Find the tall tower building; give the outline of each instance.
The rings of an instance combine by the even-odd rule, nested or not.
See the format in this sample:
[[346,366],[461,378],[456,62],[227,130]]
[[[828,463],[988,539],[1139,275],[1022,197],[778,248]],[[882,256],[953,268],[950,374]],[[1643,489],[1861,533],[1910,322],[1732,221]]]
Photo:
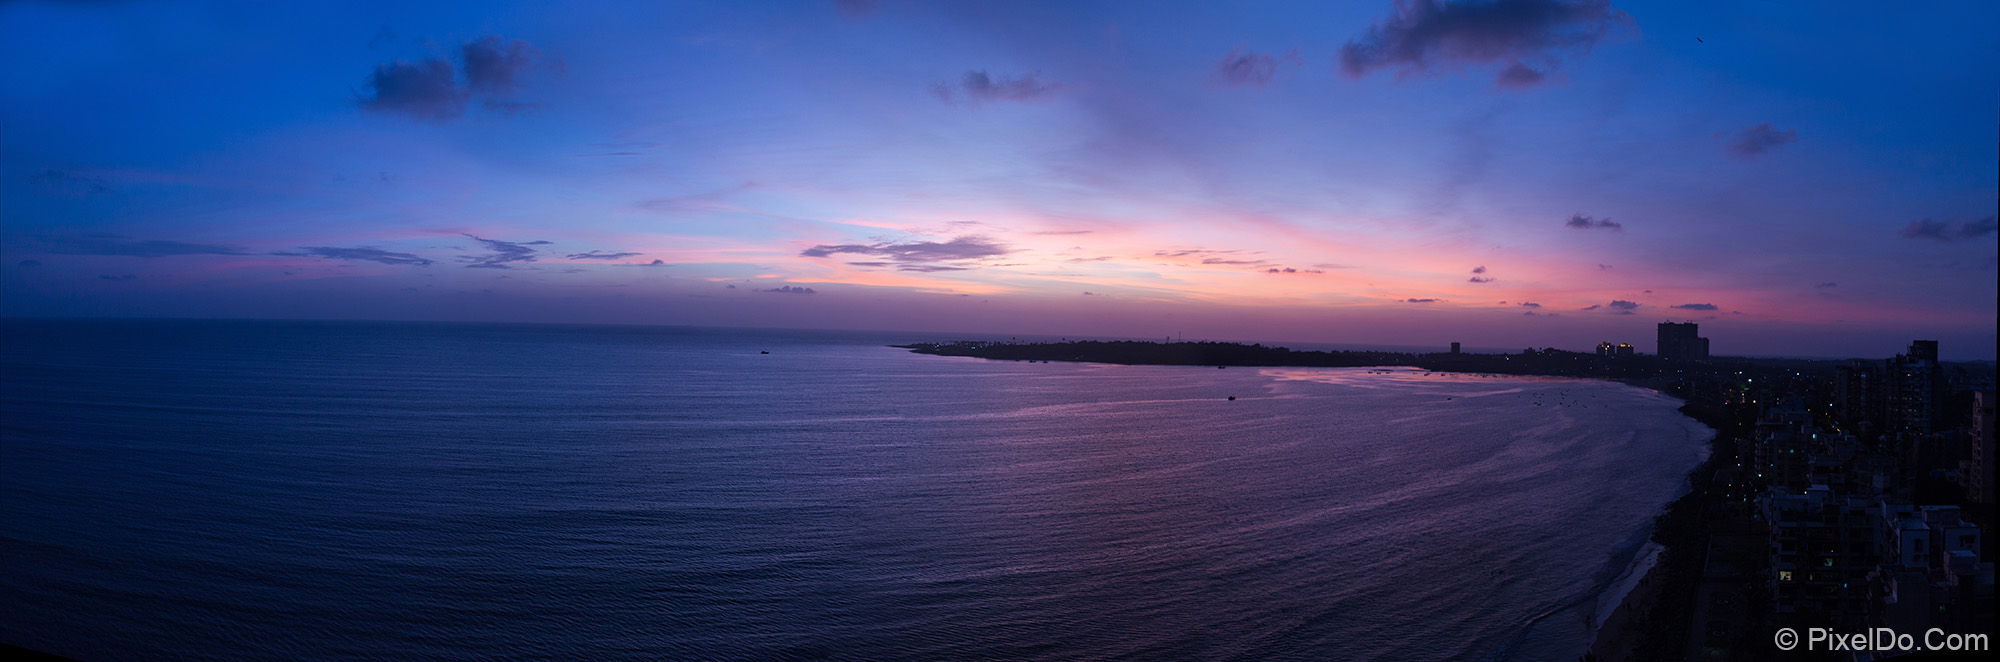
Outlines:
[[1923,435],[1938,431],[1942,424],[1945,389],[1942,370],[1938,360],[1938,342],[1933,340],[1915,340],[1906,352],[1886,361],[1882,382],[1886,407],[1884,416],[1888,431]]
[[1657,354],[1664,359],[1680,361],[1705,360],[1709,358],[1709,346],[1708,339],[1698,336],[1698,324],[1690,322],[1682,323],[1662,322],[1658,326]]

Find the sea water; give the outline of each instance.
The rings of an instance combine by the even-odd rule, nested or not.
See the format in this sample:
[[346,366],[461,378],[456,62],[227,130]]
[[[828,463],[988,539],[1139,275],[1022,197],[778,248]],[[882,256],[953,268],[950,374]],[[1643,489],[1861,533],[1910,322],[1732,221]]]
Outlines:
[[620,327],[374,323],[7,320],[0,335],[0,641],[83,659],[1140,660],[1572,659],[1587,647],[1589,612],[1643,544],[1652,518],[1682,489],[1711,432],[1676,412],[1676,399],[1602,381],[1436,374],[1412,369],[1271,369],[1002,362],[911,354],[888,343],[958,339],[917,334]]

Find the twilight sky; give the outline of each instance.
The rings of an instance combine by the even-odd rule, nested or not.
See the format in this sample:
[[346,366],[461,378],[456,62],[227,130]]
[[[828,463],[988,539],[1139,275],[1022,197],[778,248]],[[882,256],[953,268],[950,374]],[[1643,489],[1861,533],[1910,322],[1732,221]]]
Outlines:
[[1546,0],[1301,2],[1245,8],[1157,2],[938,2],[848,0],[739,3],[365,3],[3,2],[0,16],[0,314],[16,316],[228,317],[638,323],[1188,338],[1584,350],[1605,339],[1652,349],[1656,322],[1697,320],[1718,354],[1887,357],[1916,337],[1940,339],[1946,359],[1994,358],[2000,162],[2000,4],[1943,1],[1919,11],[1881,3]]

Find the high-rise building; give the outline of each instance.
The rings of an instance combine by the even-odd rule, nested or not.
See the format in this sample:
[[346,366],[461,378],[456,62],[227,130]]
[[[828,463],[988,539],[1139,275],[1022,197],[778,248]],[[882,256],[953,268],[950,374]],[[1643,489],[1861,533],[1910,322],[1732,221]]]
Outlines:
[[1883,368],[1872,361],[1856,359],[1848,364],[1836,366],[1835,375],[1834,403],[1837,416],[1845,423],[1852,424],[1878,420],[1883,409]]
[[1938,360],[1938,342],[1933,340],[1915,340],[1906,352],[1886,361],[1883,379],[1886,430],[1890,432],[1924,435],[1940,430],[1942,423],[1945,388],[1942,370]]
[[1456,355],[1461,353],[1461,342],[1450,342],[1450,353]]
[[1973,422],[1969,432],[1967,459],[1961,465],[1961,472],[1965,477],[1967,495],[1973,502],[1993,504],[1993,479],[1996,401],[1995,391],[1985,390],[1973,392]]
[[1681,323],[1663,322],[1658,325],[1657,354],[1667,360],[1685,361],[1704,360],[1709,358],[1709,340],[1698,336],[1698,323]]

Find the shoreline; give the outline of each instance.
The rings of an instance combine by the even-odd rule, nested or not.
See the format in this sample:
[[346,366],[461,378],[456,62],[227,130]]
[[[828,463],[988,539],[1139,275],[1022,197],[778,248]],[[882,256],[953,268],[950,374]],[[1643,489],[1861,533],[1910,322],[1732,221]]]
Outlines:
[[[1635,625],[1648,619],[1656,605],[1661,581],[1659,560],[1666,550],[1657,543],[1649,541],[1634,563],[1613,587],[1600,597],[1592,626],[1591,641],[1586,653],[1601,662],[1618,662],[1631,659],[1641,639],[1639,630]],[[1622,585],[1623,589],[1616,598],[1615,605],[1607,612],[1603,610],[1607,598]]]

